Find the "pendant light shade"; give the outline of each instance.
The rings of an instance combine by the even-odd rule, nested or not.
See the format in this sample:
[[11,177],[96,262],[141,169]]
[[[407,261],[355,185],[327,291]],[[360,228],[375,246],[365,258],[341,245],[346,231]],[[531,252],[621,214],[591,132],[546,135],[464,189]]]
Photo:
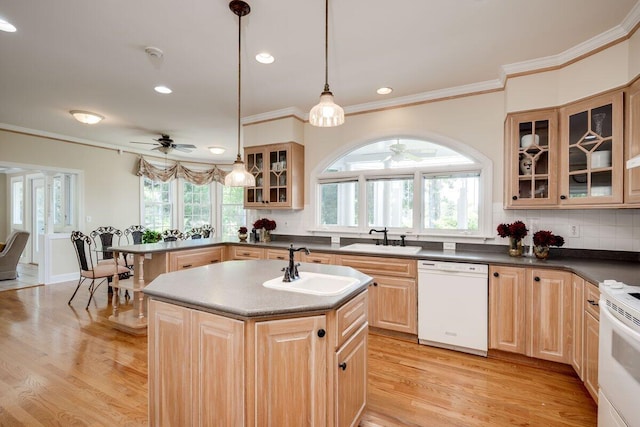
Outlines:
[[247,171],[241,157],[240,151],[241,127],[241,20],[242,16],[246,16],[250,11],[250,7],[246,2],[239,0],[234,0],[229,3],[229,8],[239,17],[238,24],[238,100],[237,123],[237,157],[232,167],[232,171],[225,176],[225,185],[236,187],[250,187],[255,186],[255,176]]
[[324,89],[320,96],[320,102],[312,108],[309,114],[309,121],[311,125],[321,127],[331,127],[338,126],[344,123],[344,110],[334,102],[334,98],[328,83],[328,0],[325,0],[325,82]]

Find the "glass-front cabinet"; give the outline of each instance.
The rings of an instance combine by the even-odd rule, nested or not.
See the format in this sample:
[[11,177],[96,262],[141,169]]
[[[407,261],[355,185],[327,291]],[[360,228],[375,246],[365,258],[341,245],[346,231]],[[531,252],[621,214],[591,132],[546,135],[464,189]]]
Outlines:
[[285,143],[265,145],[245,148],[245,161],[247,170],[255,176],[256,186],[247,188],[245,194],[244,207],[255,209],[277,209],[281,208],[294,209],[303,209],[304,197],[304,146],[293,142]]
[[529,207],[553,205],[557,204],[557,146],[558,122],[556,109],[510,114],[506,123],[506,153],[507,159],[505,173],[505,202],[508,207]]
[[623,180],[624,176],[623,153],[623,100],[622,91],[596,97],[561,108],[561,122],[560,205],[613,204],[623,202]]

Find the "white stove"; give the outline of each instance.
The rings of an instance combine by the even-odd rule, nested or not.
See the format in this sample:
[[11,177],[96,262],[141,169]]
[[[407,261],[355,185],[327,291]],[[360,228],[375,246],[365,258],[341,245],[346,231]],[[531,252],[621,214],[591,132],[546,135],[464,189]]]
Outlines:
[[640,427],[640,412],[637,408],[640,403],[640,288],[611,280],[607,280],[599,285],[601,293],[600,302],[599,359],[598,370],[599,388],[598,427]]

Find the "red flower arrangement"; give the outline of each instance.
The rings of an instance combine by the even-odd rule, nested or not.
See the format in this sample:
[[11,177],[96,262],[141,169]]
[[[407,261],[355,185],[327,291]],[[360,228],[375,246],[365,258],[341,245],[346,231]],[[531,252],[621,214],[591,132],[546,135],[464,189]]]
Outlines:
[[261,219],[256,220],[252,226],[256,229],[260,229],[264,228],[266,230],[271,231],[275,229],[276,227],[276,221],[265,218],[261,218]]
[[564,237],[553,235],[551,231],[541,230],[534,233],[533,238],[533,244],[536,246],[555,246],[559,247],[565,244]]
[[238,233],[243,234],[247,234],[248,230],[247,227],[243,226],[242,226],[238,229]]
[[522,239],[528,234],[528,230],[525,224],[521,221],[517,220],[511,224],[500,224],[497,228],[497,232],[500,237],[512,237],[516,239]]

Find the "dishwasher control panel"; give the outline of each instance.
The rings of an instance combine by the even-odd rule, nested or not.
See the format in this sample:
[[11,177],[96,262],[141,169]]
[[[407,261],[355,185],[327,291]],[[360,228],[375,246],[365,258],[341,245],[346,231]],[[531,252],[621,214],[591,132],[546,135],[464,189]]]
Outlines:
[[455,262],[447,262],[424,260],[420,260],[418,263],[418,269],[423,270],[433,270],[457,272],[464,272],[473,273],[488,274],[488,265],[484,264],[459,263]]

